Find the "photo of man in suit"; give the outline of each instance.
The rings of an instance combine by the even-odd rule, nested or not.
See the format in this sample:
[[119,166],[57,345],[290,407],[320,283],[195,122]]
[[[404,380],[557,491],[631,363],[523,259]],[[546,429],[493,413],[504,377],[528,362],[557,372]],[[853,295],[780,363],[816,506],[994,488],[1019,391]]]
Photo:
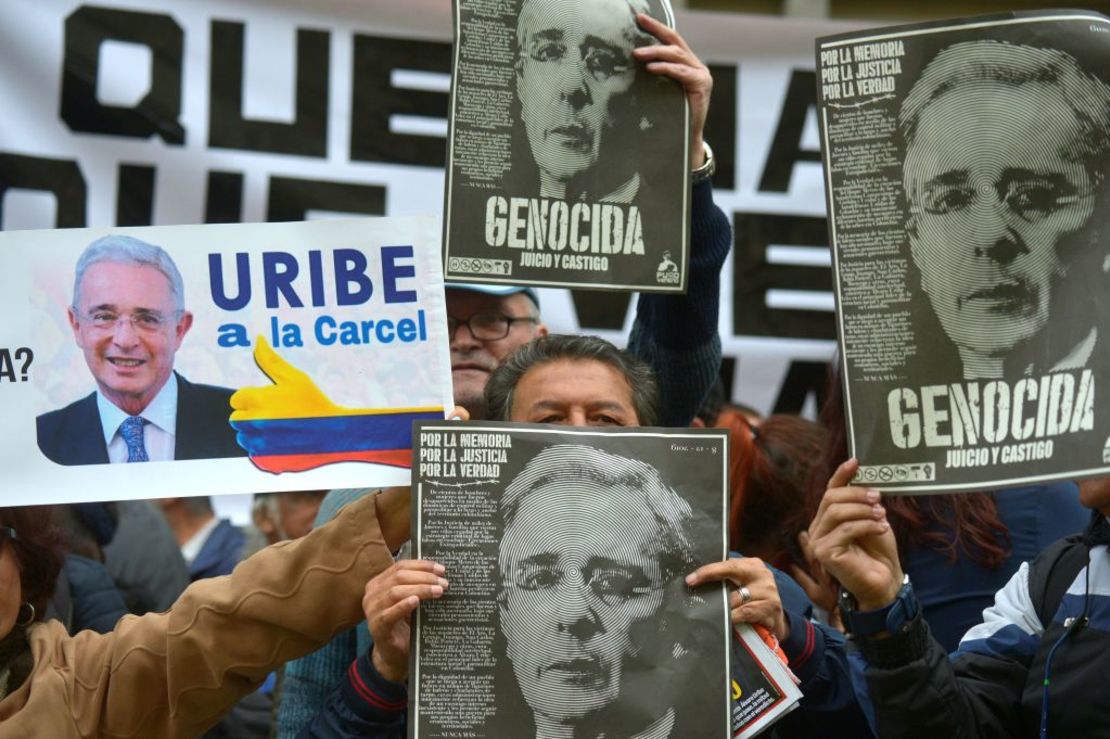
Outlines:
[[68,322],[98,388],[90,395],[37,418],[37,437],[40,450],[57,464],[76,465],[233,457],[246,454],[235,442],[235,433],[229,423],[231,389],[193,383],[173,370],[174,358],[193,322],[193,315],[185,309],[183,278],[170,256],[161,248],[132,237],[111,234],[89,244],[77,261],[72,303],[67,310]]

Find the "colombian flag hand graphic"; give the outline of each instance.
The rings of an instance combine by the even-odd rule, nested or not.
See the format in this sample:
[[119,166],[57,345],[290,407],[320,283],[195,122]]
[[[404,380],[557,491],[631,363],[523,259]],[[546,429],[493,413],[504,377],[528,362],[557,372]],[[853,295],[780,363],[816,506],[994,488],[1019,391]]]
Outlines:
[[403,467],[411,467],[411,427],[414,420],[443,419],[443,407],[368,409],[345,408],[334,403],[321,391],[307,374],[282,359],[263,337],[259,336],[254,353],[255,364],[274,382],[270,386],[241,388],[232,395],[230,423],[237,432],[237,441],[248,453],[252,462],[260,469],[274,473],[302,471],[337,462],[361,461]]

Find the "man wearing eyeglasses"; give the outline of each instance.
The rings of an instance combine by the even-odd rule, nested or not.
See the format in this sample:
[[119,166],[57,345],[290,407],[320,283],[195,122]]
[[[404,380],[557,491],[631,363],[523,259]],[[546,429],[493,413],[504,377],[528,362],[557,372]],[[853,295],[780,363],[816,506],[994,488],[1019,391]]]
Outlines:
[[[534,717],[536,737],[669,737],[676,723],[676,710],[664,694],[647,697],[645,693],[669,690],[688,648],[682,603],[665,606],[664,586],[682,582],[694,568],[691,507],[648,464],[579,445],[555,445],[538,454],[508,486],[500,503],[505,532],[498,551],[501,588],[499,599],[500,625],[519,688]],[[689,716],[684,726],[696,726],[697,716]]]
[[[584,3],[567,0],[526,0],[522,3],[517,29],[519,56],[516,67],[515,85],[528,144],[538,173],[540,196],[570,200],[582,199],[632,203],[640,187],[639,158],[630,155],[629,137],[640,133],[640,121],[630,121],[635,110],[634,93],[637,79],[648,77],[634,62],[632,50],[655,40],[636,26],[635,13],[651,11],[648,0],[594,0]],[[606,182],[599,192],[585,191],[587,183],[595,188]]]
[[37,436],[40,449],[52,461],[65,465],[120,463],[243,456],[246,452],[235,442],[235,432],[228,423],[231,389],[191,383],[173,370],[174,356],[192,325],[193,315],[184,308],[184,286],[179,270],[164,249],[129,236],[109,235],[92,242],[78,258],[72,305],[68,308],[68,319],[76,341],[97,384],[97,391],[59,410],[37,417]]
[[1110,124],[1110,89],[1064,51],[995,41],[971,41],[948,46],[929,62],[902,104],[898,122],[905,145],[903,177],[909,208],[908,231],[913,264],[941,329],[954,347],[965,379],[1015,377],[1035,373],[1085,367],[1092,363],[1100,337],[1097,325],[1109,262],[1099,244],[1100,201],[1104,198]]
[[484,392],[486,381],[502,359],[523,344],[548,332],[540,317],[538,299],[533,289],[511,286],[447,284],[446,302],[452,373],[452,381],[455,403],[466,408],[473,419],[485,419]]

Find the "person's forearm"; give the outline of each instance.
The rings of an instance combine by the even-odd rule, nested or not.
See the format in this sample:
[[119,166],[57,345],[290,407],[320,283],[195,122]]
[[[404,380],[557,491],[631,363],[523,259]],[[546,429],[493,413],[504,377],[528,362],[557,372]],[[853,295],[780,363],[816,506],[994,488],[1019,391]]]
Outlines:
[[717,334],[720,298],[720,273],[732,243],[732,232],[726,215],[713,203],[711,182],[705,181],[694,186],[692,194],[689,276],[686,295],[641,293],[637,307],[637,322],[649,331],[654,342],[668,349],[688,349],[705,344]]
[[787,611],[786,616],[790,625],[788,637],[780,643],[791,669],[800,680],[799,688],[804,695],[800,710],[805,716],[804,725],[809,726],[829,726],[828,721],[832,721],[840,735],[865,738],[873,735],[866,713],[852,682],[846,641],[842,634],[826,626],[818,624],[799,614]]
[[411,488],[407,486],[385,488],[375,496],[377,517],[383,538],[391,552],[396,552],[410,537],[411,499]]
[[[865,674],[878,734],[885,739],[914,739],[921,736],[976,737],[1013,735],[1014,707],[1019,705],[1022,679],[1007,678],[1003,680],[998,668],[1005,666],[1007,672],[1020,673],[1020,667],[1003,660],[986,659],[985,680],[959,678],[944,648],[933,639],[923,618],[919,615],[908,630],[868,644],[861,638],[857,639],[868,665]],[[984,716],[989,716],[993,726],[980,725]],[[998,698],[1005,695],[1010,696],[1000,704]],[[1017,688],[1017,692],[1009,694],[1009,687]]]
[[720,368],[721,348],[718,332],[720,293],[720,271],[731,246],[732,236],[727,217],[712,201],[712,188],[708,181],[693,187],[693,201],[688,289],[686,295],[640,294],[636,317],[629,340],[628,350],[651,365],[664,389],[661,426],[687,426],[692,421],[704,398],[715,381]]
[[[364,499],[345,508],[334,521],[296,541],[272,545],[243,561],[230,576],[194,582],[167,613],[123,618],[112,634],[102,636],[86,633],[75,638],[75,650],[83,659],[74,663],[69,705],[82,724],[97,716],[99,732],[105,735],[176,737],[195,736],[217,720],[242,696],[254,689],[277,665],[321,647],[337,632],[362,620],[361,596],[367,580],[393,563],[377,524],[374,499]],[[135,705],[149,706],[147,711],[133,711]]]

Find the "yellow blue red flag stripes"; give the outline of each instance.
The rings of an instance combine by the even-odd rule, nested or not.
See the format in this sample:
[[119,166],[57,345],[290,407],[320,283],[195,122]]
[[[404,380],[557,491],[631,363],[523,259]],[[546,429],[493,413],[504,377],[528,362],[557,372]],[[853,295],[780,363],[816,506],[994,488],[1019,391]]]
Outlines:
[[351,461],[373,462],[406,467],[411,466],[412,422],[418,420],[441,420],[443,416],[442,408],[431,408],[318,417],[257,419],[248,421],[233,421],[232,425],[238,433],[238,443],[247,450],[253,463],[260,468],[275,473],[305,470],[336,462]]
[[271,386],[242,388],[231,397],[232,412],[230,422],[237,432],[237,440],[258,468],[275,473],[301,471],[333,463],[357,461],[404,467],[411,467],[412,423],[417,420],[441,420],[444,416],[442,407],[360,409],[343,407],[334,403],[320,390],[306,373],[288,363],[273,350],[263,337],[259,337],[254,354],[257,365],[273,382]]

